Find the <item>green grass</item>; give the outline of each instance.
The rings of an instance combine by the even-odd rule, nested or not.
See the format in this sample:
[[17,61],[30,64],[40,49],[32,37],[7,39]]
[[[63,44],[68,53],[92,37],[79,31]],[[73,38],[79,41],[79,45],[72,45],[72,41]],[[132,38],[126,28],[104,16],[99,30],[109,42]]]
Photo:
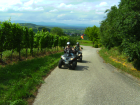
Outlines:
[[136,69],[133,64],[135,63],[133,62],[128,62],[127,58],[129,58],[124,54],[119,52],[119,49],[116,47],[113,48],[109,50],[105,49],[107,48],[101,47],[103,48],[99,51],[99,55],[103,58],[106,63],[108,63],[112,64],[112,65],[120,70],[122,71],[120,72],[125,72],[130,74],[134,76],[135,76],[135,77],[140,79],[140,70]]
[[79,45],[89,46],[93,46],[93,45],[92,41],[86,40],[76,40],[81,44]]
[[92,44],[79,44],[81,45],[88,46],[92,46]]
[[0,105],[26,105],[28,104],[26,100],[30,97],[34,97],[33,93],[37,90],[36,86],[38,86],[42,83],[44,82],[42,77],[44,76],[45,77],[47,73],[49,73],[51,69],[52,69],[57,66],[59,59],[60,61],[60,56],[64,53],[60,52],[62,53],[51,54],[51,55],[40,58],[36,58],[31,60],[23,61],[17,63],[12,65],[8,65],[5,67],[0,67]]

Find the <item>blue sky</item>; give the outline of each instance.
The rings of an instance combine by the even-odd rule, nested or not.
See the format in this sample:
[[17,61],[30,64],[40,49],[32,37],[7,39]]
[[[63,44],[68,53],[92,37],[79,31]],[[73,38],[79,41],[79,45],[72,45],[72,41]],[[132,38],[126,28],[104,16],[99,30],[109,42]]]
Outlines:
[[82,24],[95,25],[99,26],[99,22],[103,20],[106,15],[104,12],[107,8],[108,9],[112,8],[110,7],[116,5],[117,7],[120,1],[121,0],[1,0],[0,3],[0,21],[8,20],[11,16],[11,20],[13,21],[17,20],[21,20],[29,22],[53,22],[64,23],[69,25]]

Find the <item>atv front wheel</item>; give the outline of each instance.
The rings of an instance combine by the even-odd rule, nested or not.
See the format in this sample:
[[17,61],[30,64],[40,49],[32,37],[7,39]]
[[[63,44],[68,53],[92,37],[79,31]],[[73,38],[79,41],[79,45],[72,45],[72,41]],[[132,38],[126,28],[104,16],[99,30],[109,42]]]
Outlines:
[[58,67],[61,68],[62,66],[62,59],[60,59],[59,62]]
[[76,59],[76,63],[75,67],[77,67],[77,61]]
[[80,57],[80,62],[82,62],[82,57]]
[[74,71],[76,66],[76,62],[75,60],[72,64],[72,68]]

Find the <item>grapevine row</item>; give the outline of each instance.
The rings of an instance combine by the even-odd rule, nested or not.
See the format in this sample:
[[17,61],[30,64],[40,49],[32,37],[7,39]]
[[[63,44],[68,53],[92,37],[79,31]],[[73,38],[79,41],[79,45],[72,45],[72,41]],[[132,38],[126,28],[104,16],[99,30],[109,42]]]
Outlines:
[[12,52],[17,51],[19,54],[19,60],[20,58],[20,52],[24,47],[26,50],[26,58],[27,56],[27,49],[30,48],[30,52],[32,56],[33,54],[33,48],[42,48],[40,49],[46,48],[50,48],[58,46],[63,47],[61,46],[65,46],[67,41],[68,41],[68,37],[64,36],[61,36],[61,37],[48,32],[38,31],[36,34],[34,33],[32,28],[28,28],[24,26],[20,26],[19,24],[12,23],[8,21],[3,21],[5,22],[0,22],[0,47],[1,59],[2,57],[2,52],[7,50],[11,50]]

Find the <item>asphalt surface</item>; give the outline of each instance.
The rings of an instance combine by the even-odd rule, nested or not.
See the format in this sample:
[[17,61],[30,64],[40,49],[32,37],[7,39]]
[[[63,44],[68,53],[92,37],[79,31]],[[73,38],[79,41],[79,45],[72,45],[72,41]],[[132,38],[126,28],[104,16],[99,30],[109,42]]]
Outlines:
[[93,48],[89,46],[83,46],[83,52],[82,50],[83,56],[83,61],[82,63],[78,62],[75,70],[70,70],[66,68],[60,69],[57,66],[55,69],[45,80],[45,82],[38,91],[38,94],[33,104],[34,105],[140,105],[140,86],[138,81],[130,76],[124,74],[115,69],[114,67],[108,64],[104,63],[103,64],[103,60],[96,51],[101,50],[98,48]]

